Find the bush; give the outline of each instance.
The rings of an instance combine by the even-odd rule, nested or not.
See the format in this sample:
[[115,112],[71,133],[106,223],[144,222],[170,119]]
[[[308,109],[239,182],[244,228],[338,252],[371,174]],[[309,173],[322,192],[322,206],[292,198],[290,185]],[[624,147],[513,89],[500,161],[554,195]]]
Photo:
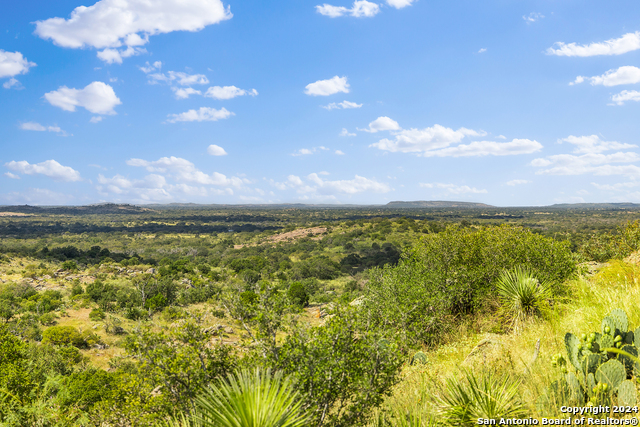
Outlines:
[[41,324],[47,326],[54,325],[56,322],[57,316],[53,313],[48,312],[40,316],[39,320]]
[[299,282],[293,282],[288,288],[287,295],[292,303],[300,308],[308,307],[309,296],[303,284]]
[[441,233],[426,235],[414,246],[405,252],[398,266],[371,270],[371,280],[366,286],[364,304],[371,322],[398,330],[403,338],[415,343],[433,343],[440,339],[448,317],[473,313],[493,305],[497,298],[496,283],[503,271],[525,265],[538,280],[551,284],[551,292],[562,292],[561,283],[576,272],[577,267],[568,242],[559,242],[533,233],[526,228],[507,226],[488,227],[477,229],[451,226]]
[[92,321],[97,322],[102,320],[105,318],[105,314],[103,310],[97,308],[92,310],[89,314],[89,319]]
[[46,329],[42,334],[43,338],[42,341],[44,345],[48,343],[56,345],[71,345],[78,348],[87,348],[87,343],[80,332],[76,329],[70,326],[53,326]]
[[69,261],[64,261],[62,264],[62,269],[64,269],[70,271],[76,271],[78,270],[78,266],[76,262],[72,260],[67,260]]

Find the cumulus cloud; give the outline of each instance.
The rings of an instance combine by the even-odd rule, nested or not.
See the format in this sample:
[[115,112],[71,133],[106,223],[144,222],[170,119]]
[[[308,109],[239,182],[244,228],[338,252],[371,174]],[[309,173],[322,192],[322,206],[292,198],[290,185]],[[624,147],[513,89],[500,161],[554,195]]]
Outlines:
[[128,166],[143,167],[149,172],[160,173],[167,173],[179,182],[187,182],[205,185],[230,186],[241,186],[243,182],[242,179],[235,177],[228,178],[223,174],[216,172],[211,174],[207,174],[197,169],[193,163],[185,159],[172,156],[170,157],[163,157],[156,161],[149,161],[141,159],[131,159],[126,162]]
[[521,185],[524,184],[531,183],[531,181],[527,180],[520,179],[516,179],[507,182],[506,185],[511,186]]
[[561,143],[567,142],[577,147],[573,150],[573,154],[560,154],[532,160],[531,165],[538,168],[537,174],[558,175],[581,175],[585,174],[604,175],[617,175],[636,176],[640,175],[640,167],[630,164],[640,161],[640,156],[635,152],[617,152],[610,154],[603,154],[604,151],[635,148],[635,145],[621,143],[614,141],[603,141],[595,135],[581,137],[571,136],[557,141]]
[[179,114],[169,114],[168,122],[173,123],[179,122],[208,121],[216,121],[228,118],[236,114],[225,109],[227,108],[218,109],[206,107],[202,107],[198,110],[192,109]]
[[93,124],[101,122],[103,119],[103,117],[101,116],[94,116],[90,118],[90,123],[94,123]]
[[342,137],[348,136],[346,137],[352,136],[356,136],[356,134],[355,133],[351,133],[345,128],[343,128],[340,133],[339,136],[344,136]]
[[[380,7],[375,3],[364,0],[356,0],[351,8],[347,8],[342,6],[336,6],[325,4],[316,6],[316,11],[321,14],[333,18],[344,16],[351,16],[359,18],[362,17],[373,17],[380,11]],[[409,0],[388,0],[389,4],[394,3],[400,4],[401,3],[405,3]]]
[[[182,86],[201,85],[208,84],[209,82],[208,78],[202,74],[189,74],[184,72],[168,71],[167,74],[161,73],[152,73],[147,75],[149,83],[153,84],[163,82],[171,84],[174,83]],[[141,66],[141,70],[145,69]]]
[[386,0],[386,3],[390,6],[399,9],[409,6],[416,0]]
[[395,130],[399,130],[400,128],[399,124],[394,120],[386,116],[382,116],[369,123],[368,129],[358,129],[358,130],[367,132],[371,133],[375,133],[380,131]]
[[622,105],[626,102],[631,101],[640,101],[640,91],[631,90],[625,90],[617,94],[614,94],[611,99],[614,103],[618,105]]
[[335,153],[337,155],[345,155],[345,153],[344,152],[340,150],[336,150]]
[[473,141],[467,144],[461,144],[464,138],[486,136],[487,132],[463,128],[456,130],[436,124],[434,126],[422,129],[401,129],[397,122],[387,117],[381,117],[369,124],[369,129],[358,129],[370,132],[375,132],[388,129],[394,135],[393,139],[385,138],[369,146],[386,151],[394,152],[415,153],[424,157],[456,157],[485,156],[489,155],[498,156],[528,154],[541,150],[543,146],[536,141],[527,139],[514,139],[509,142],[481,141]]
[[637,148],[637,145],[617,142],[615,141],[602,141],[599,136],[595,135],[585,136],[576,136],[570,135],[569,137],[557,140],[559,144],[566,142],[575,146],[574,153],[582,154],[589,153],[600,153],[605,151],[625,149]]
[[600,184],[593,182],[592,183],[597,189],[607,191],[624,191],[635,187],[640,186],[640,181],[633,181],[631,182],[617,183],[612,185],[608,184]]
[[45,131],[58,133],[61,136],[67,136],[67,133],[57,126],[44,126],[36,122],[24,122],[19,125],[19,128],[23,130],[34,131],[41,131],[39,132]]
[[298,156],[309,155],[316,153],[320,151],[325,151],[329,150],[329,149],[323,146],[318,146],[320,147],[314,147],[310,149],[304,148],[298,150],[290,155],[294,156]]
[[208,154],[215,156],[224,156],[228,154],[223,148],[217,145],[213,144],[209,146],[207,150]]
[[378,182],[378,181],[357,175],[352,180],[329,180],[323,179],[319,176],[327,173],[320,173],[310,173],[304,180],[298,176],[294,175],[289,175],[286,181],[281,183],[271,181],[272,185],[281,190],[291,189],[295,190],[298,194],[304,194],[312,197],[323,196],[331,196],[337,194],[346,194],[350,195],[365,192],[385,193],[392,190],[387,184]]
[[440,183],[419,183],[420,187],[425,188],[431,188],[444,189],[448,193],[457,195],[470,193],[477,194],[483,194],[487,193],[487,189],[478,189],[474,187],[470,187],[465,185],[459,186],[454,184]]
[[204,95],[205,97],[209,97],[214,99],[225,100],[235,98],[235,97],[247,95],[254,96],[258,95],[257,89],[246,90],[238,88],[234,86],[213,86],[208,89]]
[[82,180],[79,172],[70,167],[61,165],[61,164],[54,160],[48,160],[43,162],[35,164],[30,164],[26,161],[13,161],[9,162],[4,165],[8,170],[22,174],[30,175],[41,174],[58,181],[72,182]]
[[628,84],[634,84],[640,82],[640,68],[633,66],[622,66],[617,69],[608,71],[602,75],[590,77],[579,76],[571,83],[571,85],[583,83],[587,79],[591,85],[595,85],[614,86]]
[[544,15],[540,13],[533,12],[528,15],[523,16],[523,19],[529,24],[537,21],[545,17]]
[[598,42],[585,45],[579,45],[575,43],[566,44],[562,42],[555,43],[554,46],[547,49],[546,53],[550,55],[574,57],[572,56],[585,57],[603,55],[618,55],[640,49],[640,31],[633,33],[628,33],[617,39],[612,39],[602,42]]
[[479,49],[478,53],[481,54],[481,53],[485,53],[487,50],[486,48],[483,48]]
[[325,80],[319,80],[313,83],[308,84],[305,88],[305,94],[313,96],[326,96],[341,92],[344,93],[349,93],[349,88],[350,86],[347,82],[347,77],[342,77],[334,76],[333,78]]
[[91,6],[79,6],[72,11],[69,19],[57,17],[36,22],[35,34],[46,40],[51,40],[58,46],[69,48],[78,48],[91,47],[104,50],[98,53],[98,57],[108,63],[121,62],[123,57],[130,56],[140,52],[142,46],[148,43],[149,36],[177,31],[200,31],[205,27],[231,18],[233,16],[220,0],[159,0],[151,3],[145,0],[101,0]]
[[176,99],[186,99],[191,95],[196,94],[201,96],[202,92],[189,87],[187,88],[181,88],[171,87],[174,92]]
[[320,106],[323,108],[328,110],[337,109],[348,109],[361,108],[363,104],[359,104],[345,100],[345,101],[338,103],[331,103],[325,106]]
[[14,174],[10,172],[5,172],[7,173],[3,174],[9,178],[14,179],[21,179],[20,176]]
[[21,52],[10,52],[0,49],[0,78],[11,77],[21,74],[26,74],[30,68],[36,66],[36,64],[27,60],[22,54]]
[[115,114],[114,107],[122,103],[115,93],[111,86],[102,82],[96,81],[91,83],[82,89],[69,88],[64,86],[55,91],[49,92],[44,95],[45,100],[52,105],[60,108],[66,111],[75,111],[76,107],[82,107],[95,114]]

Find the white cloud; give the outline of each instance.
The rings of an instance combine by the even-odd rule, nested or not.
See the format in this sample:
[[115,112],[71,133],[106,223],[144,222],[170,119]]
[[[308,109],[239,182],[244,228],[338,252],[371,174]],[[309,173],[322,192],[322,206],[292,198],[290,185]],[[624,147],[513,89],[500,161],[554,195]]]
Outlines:
[[340,150],[336,150],[335,153],[337,155],[345,155],[345,153],[344,152]]
[[514,186],[524,184],[531,183],[531,181],[527,180],[520,179],[517,179],[509,181],[506,184],[509,186]]
[[602,75],[590,77],[578,76],[570,85],[582,83],[586,80],[589,80],[591,85],[595,85],[614,86],[628,84],[634,84],[640,82],[640,68],[633,66],[622,66],[617,69],[608,71]]
[[206,121],[217,121],[234,115],[236,114],[225,109],[227,108],[218,109],[206,107],[202,107],[198,110],[192,109],[179,114],[169,114],[168,122],[173,123],[179,122]]
[[10,172],[5,172],[7,173],[3,174],[9,178],[14,179],[21,179],[20,176],[14,174]]
[[474,141],[467,144],[460,144],[465,137],[487,136],[487,132],[463,128],[455,130],[437,124],[424,129],[401,129],[396,122],[387,117],[381,117],[369,125],[369,129],[359,129],[374,133],[380,130],[392,130],[395,137],[394,139],[385,138],[369,146],[392,152],[416,153],[424,157],[461,157],[494,155],[495,156],[529,154],[540,150],[543,146],[537,141],[525,139],[514,139],[509,142],[481,141]]
[[228,154],[223,148],[217,145],[213,144],[209,146],[207,150],[208,154],[215,156],[223,156]]
[[325,80],[319,80],[313,83],[308,84],[305,88],[305,94],[313,96],[326,96],[341,92],[344,93],[349,93],[349,88],[350,86],[347,82],[347,77],[342,77],[334,76],[333,78]]
[[114,64],[112,63],[122,64],[124,58],[135,56],[148,52],[144,48],[128,46],[126,49],[105,49],[97,53],[97,57],[108,64]]
[[64,86],[55,91],[49,92],[44,95],[45,100],[54,106],[61,108],[66,111],[75,111],[76,107],[82,107],[95,114],[115,114],[114,107],[121,104],[120,100],[116,95],[112,87],[105,83],[97,81],[91,83],[82,89],[75,89]]
[[617,175],[636,176],[640,175],[640,167],[633,165],[612,165],[612,163],[634,163],[640,161],[640,157],[637,153],[631,152],[619,152],[611,154],[593,153],[584,154],[579,156],[570,154],[566,154],[554,155],[543,158],[534,159],[531,163],[533,167],[544,168],[537,171],[536,174],[559,175],[577,175],[590,174],[606,176],[611,175]]
[[483,194],[487,193],[487,189],[478,189],[474,187],[465,186],[459,186],[454,184],[438,183],[419,183],[420,187],[425,188],[434,188],[447,190],[446,191],[451,194],[456,194],[456,195],[469,193],[478,194]]
[[540,19],[544,18],[545,16],[540,13],[533,12],[528,15],[523,16],[523,19],[529,24],[537,21]]
[[338,103],[331,103],[325,106],[320,106],[323,108],[328,110],[337,109],[348,109],[361,108],[363,104],[359,104],[345,100],[345,101]]
[[26,161],[12,161],[4,164],[4,166],[10,170],[18,173],[30,175],[41,174],[58,181],[72,182],[81,180],[80,173],[72,168],[67,166],[64,166],[54,160],[49,160],[36,164],[30,164]]
[[103,118],[102,116],[93,116],[92,118],[91,116],[90,122],[95,124],[100,122],[104,119]]
[[[351,9],[345,7],[326,4],[316,6],[316,11],[321,14],[333,18],[349,15],[355,17],[373,17],[381,10],[377,4],[364,0],[355,0]],[[409,1],[411,4],[411,0],[388,0],[389,4],[394,3],[405,3]]]
[[194,94],[201,95],[202,91],[196,90],[190,87],[186,88],[180,88],[172,87],[171,89],[173,90],[175,95],[176,99],[187,99],[190,95]]
[[310,155],[320,151],[325,151],[329,150],[329,149],[323,146],[318,146],[320,147],[314,147],[310,149],[305,148],[297,150],[297,151],[291,154],[293,156],[297,156]]
[[148,161],[141,159],[131,159],[126,162],[128,166],[143,167],[150,172],[167,173],[174,177],[178,182],[189,182],[204,185],[231,186],[240,187],[244,181],[242,179],[235,177],[228,178],[223,174],[216,172],[211,174],[207,174],[197,169],[193,163],[185,159],[172,156],[170,157],[163,157],[156,161]]
[[625,149],[636,148],[637,145],[615,142],[617,141],[601,141],[598,135],[582,136],[579,137],[571,135],[569,137],[558,140],[558,143],[568,142],[576,147],[573,151],[573,153],[583,154],[590,153],[600,153],[605,151]]
[[550,55],[563,56],[572,56],[585,57],[601,55],[618,55],[640,49],[640,31],[633,33],[628,33],[617,39],[612,39],[602,42],[593,43],[586,45],[578,45],[575,43],[566,44],[562,42],[555,43],[553,47],[547,49],[546,53]]
[[10,52],[0,49],[0,78],[11,77],[21,74],[27,73],[30,67],[36,66],[36,64],[27,60],[22,54],[21,52]]
[[330,194],[339,193],[354,194],[362,192],[369,191],[380,193],[385,193],[390,191],[391,189],[387,184],[381,183],[371,179],[356,175],[354,179],[350,180],[346,180],[326,181],[321,179],[315,172],[306,177],[316,185],[315,190],[321,194]]
[[233,98],[246,95],[254,96],[259,95],[255,88],[249,91],[232,86],[226,86],[222,87],[218,86],[213,86],[208,89],[204,95],[206,97],[222,100],[232,99]]
[[153,64],[149,64],[149,62],[146,62],[146,66],[138,68],[146,74],[148,74],[156,70],[160,70],[162,66],[162,62],[160,61],[155,61]]
[[630,90],[625,90],[621,92],[612,96],[612,101],[618,105],[622,105],[628,101],[640,101],[640,91]]
[[[199,85],[208,84],[209,82],[208,78],[202,74],[189,74],[184,72],[168,71],[167,74],[159,73],[147,74],[148,82],[152,84],[163,82],[171,84],[174,83],[183,86]],[[140,67],[143,72],[150,68]]]
[[393,8],[400,9],[409,6],[416,0],[386,0],[386,3],[390,6],[395,7]]
[[479,49],[478,53],[481,54],[481,53],[485,53],[487,50],[486,48],[483,48]]
[[600,184],[592,182],[592,185],[596,187],[597,189],[607,191],[624,191],[635,187],[640,186],[640,181],[631,181],[633,182],[617,183],[612,185],[606,184]]
[[19,125],[19,128],[23,130],[36,131],[46,131],[58,133],[62,136],[67,136],[67,133],[57,126],[44,126],[36,122],[24,122]]
[[455,130],[437,124],[431,127],[423,129],[401,129],[396,122],[387,117],[380,117],[369,125],[369,132],[376,132],[379,130],[400,130],[395,135],[395,140],[384,139],[371,145],[382,150],[394,152],[423,152],[431,150],[445,148],[452,144],[461,142],[466,136],[480,136],[485,134],[470,129],[462,128]]
[[343,128],[340,133],[339,136],[356,136],[356,134],[355,133],[351,133],[345,128]]
[[[104,50],[98,53],[99,58],[108,62],[121,62],[122,57],[133,55],[139,47],[147,44],[149,36],[177,31],[199,31],[207,26],[229,19],[233,16],[220,0],[158,0],[151,2],[144,0],[101,0],[91,6],[79,6],[73,10],[69,19],[58,17],[36,22],[35,34],[42,38],[51,40],[58,46],[70,48],[91,47]],[[121,51],[115,49],[125,46]],[[129,54],[131,48],[134,52]]]
[[3,88],[8,89],[12,88],[12,87],[16,89],[23,89],[23,87],[20,82],[16,79],[12,77],[12,78],[3,83]]
[[401,129],[397,121],[385,116],[382,116],[369,123],[369,129],[359,129],[357,130],[373,133],[380,131],[384,131],[388,130],[392,131]]

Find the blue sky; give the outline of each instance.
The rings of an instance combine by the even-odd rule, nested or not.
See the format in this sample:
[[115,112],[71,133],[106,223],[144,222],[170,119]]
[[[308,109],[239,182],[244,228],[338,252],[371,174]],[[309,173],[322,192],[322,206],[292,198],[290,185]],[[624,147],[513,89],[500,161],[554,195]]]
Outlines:
[[150,203],[336,203],[383,204],[393,200],[462,200],[509,206],[588,202],[640,202],[640,7],[634,2],[522,1],[463,1],[395,0],[242,2],[213,0],[103,0],[96,2],[28,0],[3,4],[0,19],[0,204],[76,205],[103,202]]

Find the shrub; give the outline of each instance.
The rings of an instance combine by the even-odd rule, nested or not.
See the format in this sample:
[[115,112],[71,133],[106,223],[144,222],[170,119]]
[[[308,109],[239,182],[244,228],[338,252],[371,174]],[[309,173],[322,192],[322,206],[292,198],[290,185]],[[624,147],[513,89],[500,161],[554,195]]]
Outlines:
[[97,308],[92,310],[89,314],[89,319],[92,321],[97,322],[102,320],[105,318],[105,314],[103,310]]
[[59,395],[59,400],[62,406],[76,406],[80,408],[84,411],[91,409],[96,403],[109,398],[110,392],[113,387],[115,380],[114,375],[100,369],[91,369],[81,372],[75,372],[65,379],[64,386]]
[[308,306],[309,296],[303,284],[299,282],[293,282],[289,287],[287,294],[292,304],[293,304],[301,308]]
[[72,260],[67,260],[69,261],[64,261],[62,264],[62,268],[69,271],[76,271],[78,270],[78,266],[76,262]]
[[40,316],[39,320],[41,324],[47,326],[54,325],[56,322],[57,316],[53,313],[49,312],[44,314]]
[[525,228],[508,226],[488,227],[477,229],[451,226],[444,232],[423,236],[417,244],[405,252],[398,266],[370,270],[370,280],[365,290],[364,306],[371,322],[400,332],[402,337],[416,344],[420,342],[431,344],[441,339],[448,317],[477,312],[493,302],[497,297],[496,284],[503,271],[518,266],[526,266],[540,281],[549,283],[553,293],[562,291],[560,283],[576,272],[576,263],[570,251],[568,242],[559,242],[533,233]]
[[87,347],[87,343],[79,331],[71,326],[53,326],[48,328],[43,332],[42,337],[43,337],[42,341],[44,344],[49,343],[56,345],[71,345],[78,348],[83,348]]

